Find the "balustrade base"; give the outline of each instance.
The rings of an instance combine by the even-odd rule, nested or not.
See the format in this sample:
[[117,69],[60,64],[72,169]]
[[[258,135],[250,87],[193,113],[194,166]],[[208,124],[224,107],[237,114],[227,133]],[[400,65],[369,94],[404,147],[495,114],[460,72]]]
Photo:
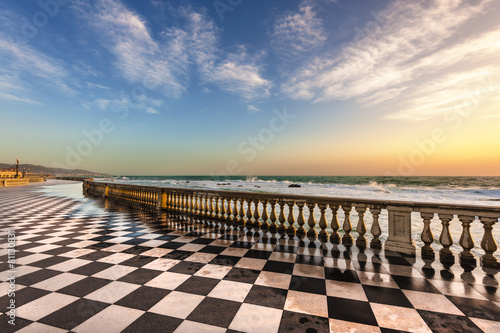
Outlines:
[[500,269],[500,266],[496,258],[492,256],[492,258],[490,257],[481,257],[481,266],[484,267],[491,268]]
[[460,254],[459,256],[460,260],[460,264],[464,266],[470,266],[475,267],[477,266],[477,262],[476,258],[471,255],[466,255]]
[[430,259],[434,260],[435,258],[435,254],[434,250],[429,250],[422,248],[421,253],[421,257],[424,259]]
[[416,255],[416,248],[412,241],[412,243],[403,243],[395,241],[389,240],[387,240],[384,245],[384,249],[389,251],[403,253],[409,255]]

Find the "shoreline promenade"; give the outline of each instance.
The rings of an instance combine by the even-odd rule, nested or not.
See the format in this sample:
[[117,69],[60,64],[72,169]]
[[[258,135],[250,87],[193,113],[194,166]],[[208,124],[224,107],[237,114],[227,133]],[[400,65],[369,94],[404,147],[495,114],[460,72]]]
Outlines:
[[[31,184],[25,187],[0,188],[0,332],[316,332],[500,332],[500,298],[498,269],[480,267],[465,269],[457,264],[444,266],[440,262],[369,248],[360,251],[357,247],[284,237],[274,233],[239,228],[209,219],[196,219],[164,211],[146,211],[83,197],[81,182],[50,180],[45,184]],[[15,249],[15,256],[9,257],[11,247]],[[15,317],[15,326],[8,323]]]

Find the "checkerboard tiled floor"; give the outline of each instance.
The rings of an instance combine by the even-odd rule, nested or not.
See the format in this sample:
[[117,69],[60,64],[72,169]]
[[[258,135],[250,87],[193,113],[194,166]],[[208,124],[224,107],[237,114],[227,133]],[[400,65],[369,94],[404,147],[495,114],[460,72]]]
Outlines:
[[[361,252],[354,247],[348,250],[341,245],[311,243],[250,230],[240,230],[211,222],[201,223],[165,213],[150,213],[119,207],[104,208],[103,203],[61,196],[57,193],[81,193],[81,183],[53,181],[53,192],[39,193],[44,186],[0,188],[0,332],[185,332],[395,332],[400,331],[423,332],[500,332],[500,294],[498,290],[499,271],[477,268],[471,271],[457,266],[443,267],[440,263],[369,250]],[[17,243],[16,263],[17,267],[15,302],[17,318],[15,328],[7,323],[8,289],[7,230],[16,229]]]

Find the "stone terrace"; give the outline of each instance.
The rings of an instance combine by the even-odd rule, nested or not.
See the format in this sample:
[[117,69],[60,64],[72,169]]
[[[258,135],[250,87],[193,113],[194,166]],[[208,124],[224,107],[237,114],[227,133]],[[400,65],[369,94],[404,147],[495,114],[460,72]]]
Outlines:
[[[46,184],[0,189],[0,332],[201,332],[393,332],[400,331],[423,332],[500,332],[500,294],[498,290],[499,270],[481,268],[465,269],[458,265],[444,266],[436,261],[426,261],[393,253],[368,249],[361,252],[355,247],[347,249],[342,245],[325,244],[250,230],[242,230],[210,221],[200,221],[164,212],[146,212],[81,197],[81,182],[50,181]],[[9,230],[16,230],[16,290],[14,298],[8,297],[10,271],[7,253],[7,235]],[[16,326],[8,325],[7,307],[11,299],[15,299],[16,311]]]

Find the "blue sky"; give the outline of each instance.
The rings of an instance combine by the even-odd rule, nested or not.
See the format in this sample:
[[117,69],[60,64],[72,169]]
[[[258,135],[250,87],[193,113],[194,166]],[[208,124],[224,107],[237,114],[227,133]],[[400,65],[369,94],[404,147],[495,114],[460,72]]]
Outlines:
[[0,3],[0,106],[2,130],[0,136],[0,162],[11,162],[20,157],[23,162],[70,168],[81,168],[116,174],[289,174],[500,175],[499,143],[500,57],[500,2],[488,0],[381,1],[339,0],[256,1],[245,0],[195,1],[44,0],[40,1],[7,1]]

